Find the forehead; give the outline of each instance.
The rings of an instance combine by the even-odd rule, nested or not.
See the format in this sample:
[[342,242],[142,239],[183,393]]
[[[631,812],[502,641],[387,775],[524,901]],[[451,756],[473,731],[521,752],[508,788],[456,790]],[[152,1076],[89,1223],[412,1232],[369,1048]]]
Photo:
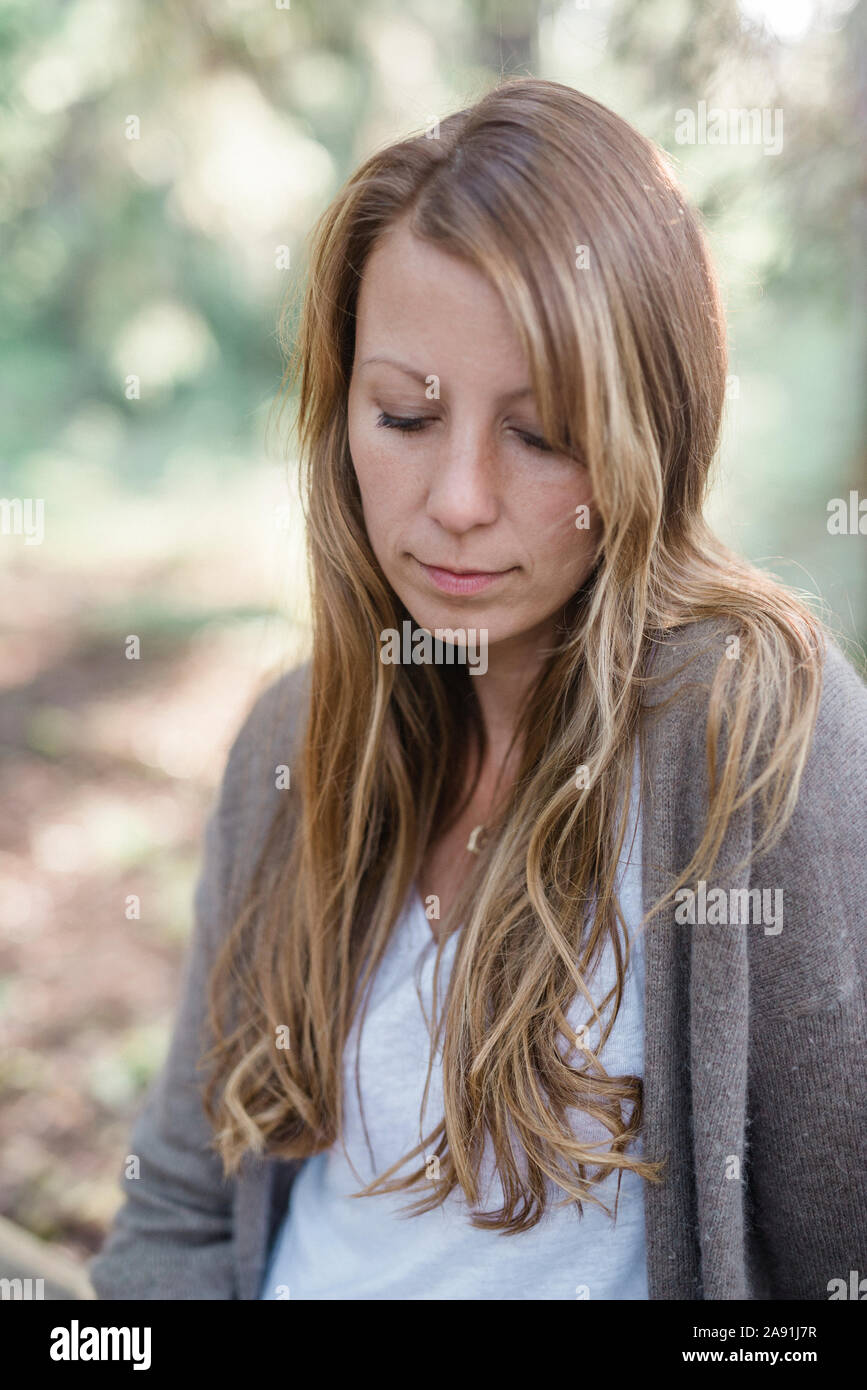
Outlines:
[[356,331],[356,361],[383,352],[409,355],[422,369],[459,376],[467,373],[473,381],[490,380],[502,389],[504,376],[527,378],[526,358],[518,334],[498,291],[480,271],[467,262],[414,235],[404,219],[382,235],[367,259],[358,296]]

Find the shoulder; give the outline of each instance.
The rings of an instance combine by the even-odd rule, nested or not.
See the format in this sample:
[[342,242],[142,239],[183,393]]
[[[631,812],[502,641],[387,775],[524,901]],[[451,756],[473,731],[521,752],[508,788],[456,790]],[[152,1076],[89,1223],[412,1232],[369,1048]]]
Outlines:
[[[705,619],[653,637],[645,670],[646,684],[643,706],[651,719],[662,715],[684,735],[695,729],[696,711],[707,707],[714,683],[731,674],[734,687],[740,670],[739,644],[743,636],[737,619]],[[867,704],[867,686],[858,670],[831,636],[823,631],[819,644],[809,658],[822,685],[812,746],[830,752],[824,745],[831,743],[845,760],[847,750],[865,748]]]
[[210,836],[215,841],[223,878],[222,892],[234,898],[241,893],[281,803],[281,797],[292,796],[296,759],[303,736],[310,683],[311,662],[306,662],[272,680],[253,702],[232,741],[211,819]]
[[256,798],[265,792],[259,776],[275,761],[286,763],[303,731],[303,718],[309,693],[311,662],[306,662],[272,680],[252,703],[235,736],[229,752],[223,782],[223,799],[235,808],[252,794]]
[[856,770],[864,777],[863,759],[867,751],[867,687],[863,678],[836,643],[829,641],[825,649],[822,676],[822,694],[813,741],[814,753]]
[[[759,677],[755,662],[738,660],[736,621],[712,621],[693,624],[666,634],[651,646],[643,693],[642,730],[647,781],[657,808],[669,807],[687,838],[703,833],[708,811],[711,756],[721,774],[734,748],[740,763],[740,792],[771,780],[782,790],[781,776],[788,768],[794,778],[788,797],[795,796],[797,813],[785,837],[791,847],[794,836],[801,836],[814,854],[830,854],[829,846],[849,834],[867,858],[867,782],[867,685],[830,635],[820,628],[816,645],[804,648],[799,657],[787,656],[788,670],[782,672],[771,657],[766,657]],[[718,734],[715,748],[707,735],[715,689],[714,725]],[[810,686],[810,700],[804,699],[804,685]],[[749,813],[739,794],[736,804]]]
[[[756,1015],[764,1019],[791,1018],[826,1008],[846,997],[867,973],[867,934],[863,930],[867,877],[867,687],[855,666],[826,632],[813,656],[820,688],[815,717],[801,761],[794,806],[779,839],[754,859],[748,883],[783,895],[785,926],[780,935],[750,936]],[[711,690],[726,662],[726,640],[738,634],[735,625],[714,621],[678,630],[661,639],[650,656],[655,675],[647,697],[649,773],[653,810],[688,859],[706,826],[708,789],[706,730]],[[750,804],[738,809],[731,834],[739,850],[754,842],[759,829]],[[784,716],[782,708],[771,710],[767,734],[758,747],[767,748]],[[758,752],[750,772],[757,780],[766,769]],[[730,674],[735,681],[740,673],[735,659]]]
[[764,1024],[827,1015],[833,1010],[855,1011],[834,1014],[830,1028],[849,1028],[848,1018],[857,1017],[864,1028],[864,990],[867,985],[867,938],[865,910],[867,891],[867,687],[837,645],[829,642],[824,657],[820,703],[792,814],[781,837],[756,864],[754,882],[781,895],[780,935],[750,937],[752,1012]]

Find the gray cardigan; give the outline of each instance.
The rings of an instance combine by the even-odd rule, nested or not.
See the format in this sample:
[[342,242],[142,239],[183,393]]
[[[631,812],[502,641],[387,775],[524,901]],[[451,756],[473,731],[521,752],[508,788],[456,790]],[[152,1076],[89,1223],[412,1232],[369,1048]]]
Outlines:
[[[867,688],[833,644],[825,660],[821,707],[795,813],[779,845],[744,871],[736,867],[752,843],[752,812],[741,810],[728,829],[712,887],[783,889],[783,926],[678,924],[675,902],[652,922],[646,940],[644,1153],[669,1159],[664,1185],[644,1185],[650,1299],[827,1299],[829,1281],[867,1273],[867,1195],[863,1178],[865,1114],[865,914],[867,903]],[[301,729],[309,669],[302,667],[277,681],[259,698],[231,749],[220,793],[207,826],[203,867],[196,892],[195,924],[170,1051],[133,1129],[130,1152],[140,1157],[140,1177],[122,1179],[125,1201],[89,1274],[101,1299],[255,1300],[299,1161],[247,1158],[237,1179],[224,1181],[201,1104],[196,1062],[203,1033],[206,976],[277,802],[274,767],[292,763]],[[658,896],[698,843],[706,802],[704,727],[709,682],[724,651],[725,627],[703,622],[681,630],[656,648],[655,663],[677,698],[647,715],[643,754],[643,877],[645,906]]]

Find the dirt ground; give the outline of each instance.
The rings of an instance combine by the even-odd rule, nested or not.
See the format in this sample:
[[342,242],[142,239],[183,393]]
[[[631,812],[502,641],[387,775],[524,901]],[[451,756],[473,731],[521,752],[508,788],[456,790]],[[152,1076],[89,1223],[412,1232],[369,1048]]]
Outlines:
[[[0,995],[0,1213],[79,1260],[96,1251],[119,1200],[118,1182],[134,1112],[166,1049],[191,914],[204,824],[235,731],[268,672],[284,664],[302,630],[268,613],[269,585],[249,562],[250,527],[233,525],[229,547],[210,545],[167,565],[165,556],[144,551],[120,566],[107,560],[71,569],[47,556],[18,555],[4,560],[0,622]],[[127,660],[126,637],[141,637],[141,657]]]

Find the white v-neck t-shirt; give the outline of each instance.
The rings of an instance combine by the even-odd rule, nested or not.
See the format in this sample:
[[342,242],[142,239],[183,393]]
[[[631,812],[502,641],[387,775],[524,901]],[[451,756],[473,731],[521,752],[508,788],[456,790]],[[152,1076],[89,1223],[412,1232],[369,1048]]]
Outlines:
[[[360,1112],[355,1075],[358,1017],[351,1031],[344,1056],[344,1137],[328,1150],[306,1160],[296,1176],[260,1291],[260,1299],[343,1300],[647,1300],[643,1181],[628,1171],[622,1174],[616,1221],[588,1202],[580,1219],[574,1205],[549,1209],[531,1230],[512,1235],[471,1226],[462,1189],[455,1189],[441,1206],[417,1215],[401,1215],[424,1189],[361,1197],[350,1196],[412,1150],[443,1119],[441,1047],[436,1055],[423,1122],[421,1108],[429,1057],[435,944],[418,892],[413,887],[374,978],[364,1023],[358,1071],[363,1108]],[[644,1073],[644,967],[642,935],[635,930],[642,916],[641,822],[634,779],[630,819],[619,870],[618,894],[632,946],[621,1007],[601,1058],[609,1075]],[[488,1139],[481,1171],[483,1199],[478,1209],[491,1212],[501,1206],[502,1192]],[[598,1006],[616,978],[609,941],[588,988]],[[587,1025],[589,1045],[596,1050],[600,1031],[581,996],[568,1013],[571,1026]],[[456,931],[444,946],[438,985],[438,1007],[442,1002],[459,936]],[[602,1125],[579,1112],[574,1129],[591,1140],[610,1137]],[[592,1189],[613,1212],[617,1172]],[[418,1155],[400,1173],[413,1171],[424,1161]],[[554,1198],[563,1199],[563,1190],[549,1185]],[[365,1121],[373,1156],[365,1140]]]

